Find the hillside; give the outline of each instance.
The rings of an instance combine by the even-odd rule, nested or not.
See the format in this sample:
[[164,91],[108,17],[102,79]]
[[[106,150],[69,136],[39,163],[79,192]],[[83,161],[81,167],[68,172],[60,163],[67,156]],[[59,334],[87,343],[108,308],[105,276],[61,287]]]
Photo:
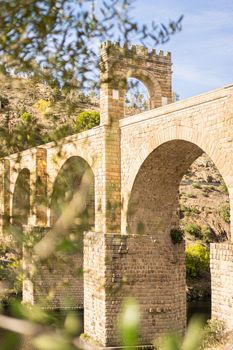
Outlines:
[[[50,141],[54,139],[54,133],[58,138],[67,136],[73,132],[72,128],[79,112],[93,110],[98,111],[99,107],[97,98],[94,94],[88,96],[84,94],[77,89],[65,90],[61,90],[56,87],[53,88],[45,84],[28,79],[9,76],[0,75],[0,134],[1,138],[0,143],[0,156],[12,153]],[[29,123],[24,123],[28,121],[28,117],[30,117]],[[30,131],[31,137],[29,136],[27,131]]]
[[204,154],[194,162],[187,173],[182,180],[180,187],[180,208],[181,226],[186,230],[186,240],[188,245],[190,240],[192,241],[194,235],[190,235],[187,229],[189,224],[196,225],[202,233],[199,234],[208,241],[219,242],[225,240],[230,235],[229,216],[229,199],[227,189],[222,178],[214,164],[206,154]]

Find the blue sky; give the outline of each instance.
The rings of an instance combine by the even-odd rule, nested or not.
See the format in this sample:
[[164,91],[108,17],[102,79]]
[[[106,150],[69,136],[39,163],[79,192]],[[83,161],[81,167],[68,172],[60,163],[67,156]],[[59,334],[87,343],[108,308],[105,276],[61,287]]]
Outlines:
[[156,1],[150,0],[136,0],[133,13],[135,19],[142,23],[148,23],[153,19],[158,23],[162,22],[167,24],[169,19],[175,19],[184,13],[183,28],[182,32],[172,37],[170,41],[166,44],[158,46],[157,49],[161,49],[165,51],[171,51],[173,64],[173,90],[179,94],[181,99],[202,93],[228,84],[233,83],[233,1],[223,0],[194,0],[196,1],[184,0],[173,1],[171,0]]

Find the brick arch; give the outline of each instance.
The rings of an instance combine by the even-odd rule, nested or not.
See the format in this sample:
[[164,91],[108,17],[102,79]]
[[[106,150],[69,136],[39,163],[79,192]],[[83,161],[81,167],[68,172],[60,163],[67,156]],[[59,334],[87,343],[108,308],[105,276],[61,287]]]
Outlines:
[[[174,244],[171,239],[171,230],[179,227],[179,191],[180,182],[193,162],[206,151],[225,175],[224,163],[216,157],[218,151],[217,142],[210,143],[210,140],[191,132],[192,128],[183,128],[175,127],[158,130],[157,137],[152,138],[142,147],[139,154],[140,166],[132,180],[133,184],[128,195],[126,218],[128,240],[137,237],[142,240],[148,237],[150,241],[147,247],[147,254],[143,254],[146,245],[137,252],[137,261],[143,261],[143,271],[149,271],[149,279],[144,281],[146,293],[142,294],[138,293],[138,286],[132,292],[139,302],[143,321],[143,336],[148,336],[147,329],[152,329],[157,335],[162,327],[163,323],[167,324],[169,329],[174,329],[179,322],[179,329],[186,326],[186,304],[185,249],[184,243]],[[153,325],[153,318],[149,316],[145,304],[145,299],[149,300],[153,294],[153,308],[157,310],[162,305],[168,312],[164,313],[162,320],[158,317]]]
[[152,109],[161,106],[162,102],[162,93],[161,86],[155,75],[153,73],[143,69],[129,69],[126,75],[127,80],[129,78],[134,78],[140,81],[144,84],[148,91],[150,99],[150,109]]
[[31,193],[30,184],[30,170],[27,168],[22,168],[18,173],[18,175],[14,185],[14,187],[12,199],[12,224],[17,225],[15,226],[27,225],[31,207],[30,204],[30,191]]
[[[92,182],[90,190],[88,195],[87,202],[87,207],[89,203],[93,208],[93,217],[94,215],[94,177],[95,179],[94,173],[91,167],[87,161],[83,158],[77,155],[73,155],[70,157],[65,159],[62,163],[54,181],[52,186],[53,190],[50,199],[50,224],[53,225],[58,217],[54,214],[56,203],[56,201],[60,199],[62,202],[62,198],[68,194],[62,191],[66,190],[70,191],[70,199],[63,199],[68,203],[72,198],[76,190],[78,190],[84,173],[86,169],[91,169]],[[60,193],[56,192],[60,189]],[[94,218],[92,223],[94,225]]]
[[[72,157],[78,157],[83,159],[88,165],[91,169],[94,175],[96,175],[96,168],[95,159],[93,156],[93,150],[89,149],[88,144],[86,145],[81,145],[83,146],[78,148],[78,153],[76,147],[71,151],[68,149],[66,152],[66,147],[67,145],[64,146],[64,151],[62,148],[61,152],[62,156],[61,156],[57,159],[56,160],[56,170],[57,168],[56,174],[55,178],[58,175],[58,174],[60,170],[68,160]],[[56,180],[54,179],[53,183]]]
[[[222,156],[222,152],[219,144],[219,140],[212,140],[209,136],[199,132],[192,127],[180,126],[173,126],[171,127],[165,127],[159,128],[148,139],[143,142],[137,153],[137,157],[131,160],[128,170],[128,175],[122,187],[122,200],[123,204],[122,217],[122,232],[126,234],[127,220],[127,214],[129,201],[134,183],[142,165],[150,155],[154,151],[167,142],[177,140],[190,142],[209,156],[217,168],[227,186],[231,198],[231,192],[233,188],[232,177],[230,173],[229,167],[226,167],[226,159]],[[232,220],[231,222],[231,228],[232,226]]]
[[221,150],[219,146],[219,140],[212,140],[209,136],[199,132],[193,128],[189,127],[177,126],[171,126],[173,127],[162,128],[158,128],[155,134],[143,142],[140,148],[137,153],[137,157],[133,159],[130,165],[127,180],[127,190],[131,190],[133,183],[138,172],[142,164],[149,155],[152,152],[158,147],[164,143],[169,141],[176,140],[181,140],[188,141],[192,143],[201,149],[209,156],[216,166],[218,170],[223,178],[228,188],[233,187],[233,183],[230,182],[228,178],[229,172],[224,166],[225,162],[221,154]]

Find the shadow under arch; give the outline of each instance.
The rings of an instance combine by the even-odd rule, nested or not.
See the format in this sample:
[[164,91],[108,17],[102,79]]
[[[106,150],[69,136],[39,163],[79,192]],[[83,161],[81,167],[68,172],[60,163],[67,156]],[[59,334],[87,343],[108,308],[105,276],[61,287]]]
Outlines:
[[86,160],[79,156],[73,156],[68,159],[64,163],[59,171],[54,183],[53,190],[51,198],[50,207],[50,220],[51,226],[53,226],[64,210],[71,201],[76,192],[79,191],[81,184],[83,176],[86,170],[90,170],[91,176],[91,184],[88,193],[87,198],[84,198],[85,204],[85,208],[81,216],[76,217],[71,224],[72,227],[76,227],[78,226],[83,230],[87,230],[94,226],[95,216],[95,199],[94,178],[94,173],[89,165]]
[[30,212],[30,172],[27,168],[23,168],[19,173],[16,181],[13,196],[12,218],[12,224],[17,227],[22,228],[22,225],[27,225],[28,223],[28,219]]
[[[171,229],[179,228],[179,188],[181,180],[193,162],[204,153],[202,149],[194,143],[189,141],[178,139],[174,139],[162,143],[151,152],[145,158],[141,164],[133,183],[128,204],[127,213],[127,232],[131,235],[140,237],[143,241],[147,236],[150,243],[137,253],[137,258],[139,262],[142,260],[143,272],[143,285],[141,282],[142,276],[137,276],[138,281],[132,289],[133,295],[138,298],[141,309],[143,324],[143,338],[151,337],[152,328],[155,335],[159,333],[165,323],[168,329],[175,329],[180,330],[185,329],[186,323],[186,285],[185,262],[185,252],[184,241],[179,244],[174,244],[171,239]],[[160,310],[152,315],[148,315],[148,302],[152,310]],[[140,288],[144,288],[145,292],[143,295],[137,292]],[[143,254],[147,248],[147,255]],[[136,270],[140,270],[140,265]]]
[[[42,277],[48,281],[46,283],[53,292],[53,297],[51,302],[52,308],[61,310],[66,309],[80,309],[80,311],[84,309],[83,263],[83,237],[84,231],[88,231],[94,226],[95,218],[94,174],[86,160],[79,156],[72,156],[65,161],[60,169],[54,182],[53,190],[50,202],[50,225],[54,226],[65,209],[70,205],[75,205],[75,201],[72,200],[79,190],[82,184],[82,180],[85,175],[87,170],[91,172],[91,184],[85,200],[84,210],[81,215],[77,215],[72,222],[65,224],[65,231],[58,240],[56,250],[53,255],[52,259],[53,268],[46,272],[46,276]],[[79,208],[73,208],[78,211]]]
[[[228,191],[230,187],[230,183],[228,179],[229,172],[225,165],[226,160],[222,156],[222,151],[218,139],[214,140],[204,133],[198,131],[192,127],[178,125],[180,126],[173,126],[165,127],[163,126],[157,129],[155,133],[152,133],[151,137],[146,139],[140,146],[137,150],[137,154],[136,158],[133,158],[130,164],[129,169],[127,173],[125,193],[126,191],[128,197],[131,192],[133,185],[140,168],[147,157],[163,144],[168,142],[177,140],[190,142],[207,154],[218,170],[227,186]],[[126,206],[128,202],[127,197],[125,199]]]

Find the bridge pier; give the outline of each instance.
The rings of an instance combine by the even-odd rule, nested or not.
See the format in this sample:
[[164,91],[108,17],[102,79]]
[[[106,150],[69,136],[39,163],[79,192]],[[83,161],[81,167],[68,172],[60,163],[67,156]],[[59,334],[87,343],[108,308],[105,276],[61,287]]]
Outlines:
[[215,243],[211,244],[210,266],[211,270],[211,279],[212,301],[212,319],[218,319],[224,321],[227,329],[232,330],[233,328],[233,242],[229,242],[225,243]]
[[92,343],[98,344],[103,347],[110,348],[120,346],[120,337],[118,325],[118,320],[122,305],[127,297],[134,297],[140,308],[140,320],[138,346],[150,346],[156,337],[173,329],[180,333],[184,332],[186,325],[186,297],[185,282],[184,249],[183,244],[174,248],[173,252],[163,252],[157,247],[157,243],[148,235],[140,235],[100,234],[89,232],[85,235],[84,242],[84,325],[85,338]]

